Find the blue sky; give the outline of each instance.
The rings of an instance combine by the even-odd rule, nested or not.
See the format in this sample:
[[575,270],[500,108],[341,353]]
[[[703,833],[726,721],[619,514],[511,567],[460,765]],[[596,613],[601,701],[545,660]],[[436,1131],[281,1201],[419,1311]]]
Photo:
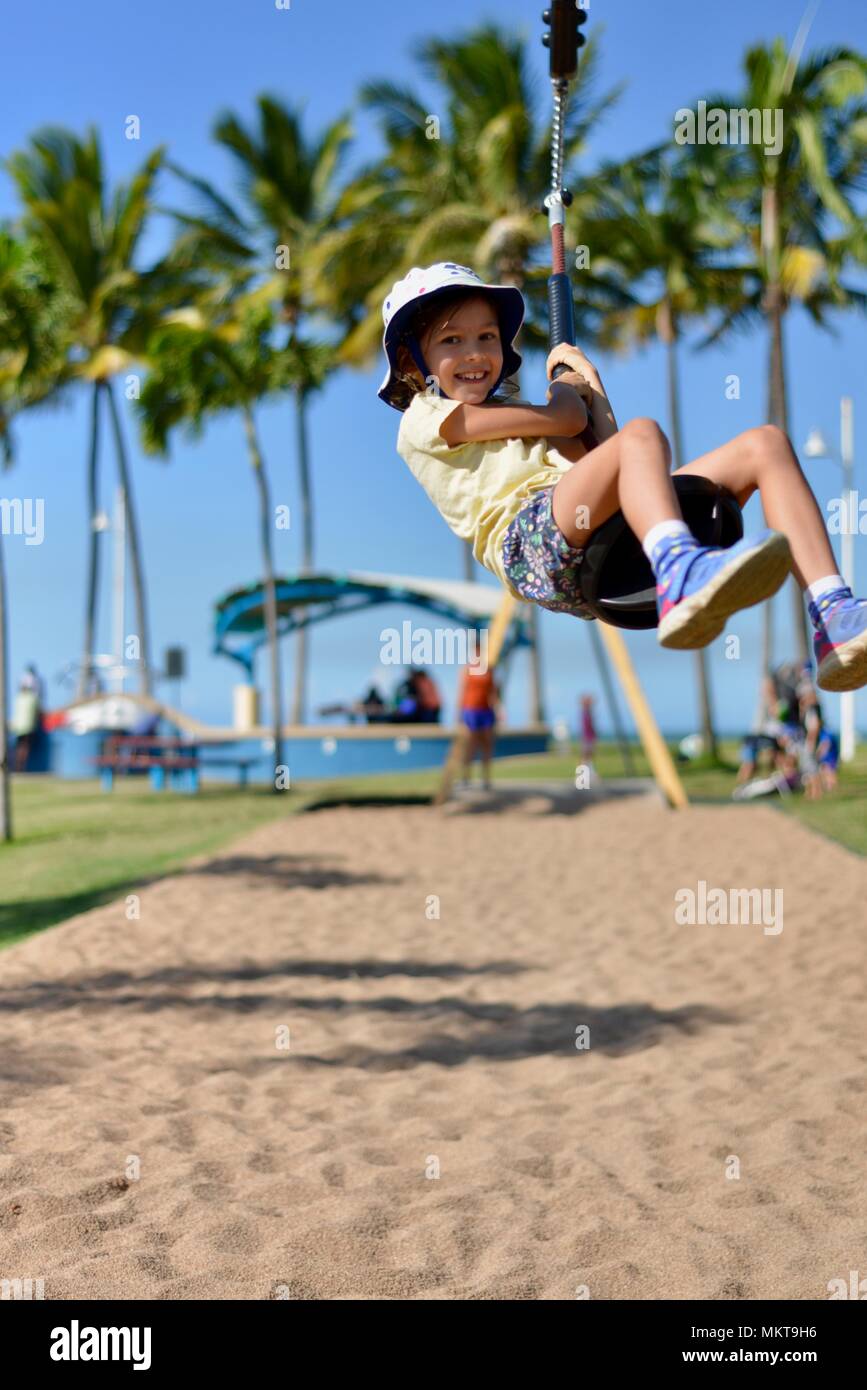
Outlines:
[[[111,177],[125,179],[153,147],[165,142],[177,162],[231,188],[232,170],[209,136],[216,114],[228,108],[249,120],[256,95],[264,90],[302,107],[308,133],[352,109],[357,137],[349,167],[378,153],[378,136],[370,116],[353,108],[359,84],[379,76],[413,83],[436,112],[436,100],[411,57],[411,46],[431,32],[451,36],[490,19],[524,36],[541,101],[547,103],[546,55],[540,44],[542,0],[451,0],[436,6],[395,5],[388,0],[295,0],[283,11],[270,0],[212,0],[195,4],[153,0],[145,7],[120,7],[110,0],[44,1],[38,6],[12,6],[4,16],[4,118],[0,156],[20,147],[39,125],[97,126]],[[221,419],[197,442],[177,438],[168,462],[142,455],[131,416],[126,419],[148,576],[154,649],[185,644],[192,664],[182,703],[206,719],[229,723],[234,665],[210,655],[211,606],[218,595],[258,577],[255,494],[238,419]],[[338,375],[310,408],[317,564],[326,570],[360,569],[459,577],[460,548],[394,450],[398,416],[375,397],[383,367],[379,359],[368,373]],[[799,0],[757,0],[751,5],[647,5],[646,0],[592,1],[589,28],[603,33],[601,84],[628,83],[623,97],[595,133],[587,161],[621,157],[671,132],[675,110],[713,91],[737,89],[744,49],[779,34],[790,42],[804,9]],[[86,408],[83,400],[20,424],[17,469],[3,480],[2,495],[45,498],[46,536],[39,547],[8,537],[12,670],[33,658],[48,678],[52,706],[66,698],[54,676],[79,653],[84,588]],[[836,336],[820,333],[794,312],[787,328],[792,435],[799,447],[813,425],[836,443],[840,394],[855,398],[856,486],[867,497],[863,440],[867,439],[867,323],[861,318],[839,325]],[[763,420],[766,344],[756,332],[709,353],[683,355],[685,445],[691,458]],[[310,706],[358,693],[377,666],[382,625],[397,625],[414,611],[395,608],[313,629]],[[578,694],[598,689],[584,623],[545,613],[541,624],[549,718],[574,720]],[[628,638],[642,678],[663,728],[686,731],[697,722],[691,656],[659,650],[652,633]],[[719,725],[735,731],[751,718],[758,673],[758,616],[750,612],[729,624],[741,637],[741,660],[726,660],[721,639],[709,650]],[[619,419],[648,414],[666,422],[663,355],[652,349],[624,360],[595,355]],[[262,436],[276,501],[297,504],[293,418],[288,402],[261,411]],[[811,46],[846,44],[867,50],[867,9],[860,0],[823,0],[814,19]],[[839,471],[829,462],[807,461],[807,472],[822,504],[839,493]],[[514,665],[507,704],[511,723],[527,716],[525,664]],[[278,567],[290,572],[299,559],[294,532],[276,532]],[[777,658],[789,656],[789,597],[777,601]],[[543,364],[531,359],[522,381],[525,394],[543,400]],[[17,211],[9,177],[0,170],[0,218]],[[867,590],[865,537],[856,538],[856,558],[861,590]],[[103,469],[105,503],[114,489],[114,459],[106,448]],[[141,118],[141,142],[127,141],[123,122],[130,113]],[[724,380],[732,372],[741,378],[741,399],[726,400]],[[108,585],[101,614],[101,649],[109,649]],[[454,670],[436,671],[448,698],[454,689]],[[748,529],[762,524],[757,501],[747,509]],[[291,643],[284,643],[284,673],[291,684]],[[147,249],[159,247],[165,229],[155,226]],[[867,727],[867,703],[859,696],[859,725]],[[836,722],[836,697],[828,697],[829,715]]]

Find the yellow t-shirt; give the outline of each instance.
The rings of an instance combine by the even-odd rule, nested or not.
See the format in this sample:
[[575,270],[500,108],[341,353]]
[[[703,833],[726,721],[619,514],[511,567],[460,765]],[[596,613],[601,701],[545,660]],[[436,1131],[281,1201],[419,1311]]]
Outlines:
[[462,403],[433,394],[418,393],[402,416],[396,448],[454,533],[462,539],[472,542],[474,558],[497,577],[515,598],[522,597],[508,582],[502,564],[502,546],[507,528],[532,494],[553,487],[573,465],[543,438],[470,441],[451,448],[438,432],[442,423]]

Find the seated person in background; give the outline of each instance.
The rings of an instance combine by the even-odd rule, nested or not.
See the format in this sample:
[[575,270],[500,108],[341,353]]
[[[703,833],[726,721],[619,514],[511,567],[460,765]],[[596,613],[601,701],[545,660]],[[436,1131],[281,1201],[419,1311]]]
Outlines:
[[346,715],[350,724],[356,723],[359,717],[364,717],[368,724],[388,721],[390,717],[387,706],[376,685],[371,685],[365,696],[360,700],[353,700],[350,704],[336,703],[318,706],[317,713],[322,716]]
[[816,750],[819,764],[819,776],[823,792],[832,792],[836,790],[840,752],[838,737],[831,731],[823,728],[822,733]]
[[833,791],[837,784],[837,770],[839,759],[839,744],[835,734],[825,727],[820,703],[815,689],[810,680],[804,679],[798,687],[799,708],[804,730],[804,739],[801,762],[806,794],[809,799],[819,799],[825,791]]
[[741,761],[735,785],[740,786],[750,781],[756,774],[760,752],[768,752],[775,763],[778,752],[782,750],[785,725],[782,716],[789,711],[781,699],[773,676],[766,675],[762,685],[762,715],[757,729],[745,737],[741,749]]
[[393,700],[394,709],[389,718],[391,722],[414,722],[417,718],[418,702],[415,690],[414,671],[411,670],[407,676],[397,687],[394,693]]
[[772,794],[789,795],[801,786],[802,777],[799,767],[798,743],[787,736],[776,753],[774,771],[766,777],[755,779],[735,787],[732,794],[734,800],[749,800]]
[[422,668],[411,667],[407,676],[395,693],[396,712],[390,716],[393,722],[439,722],[441,710],[441,701],[435,682]]
[[414,672],[414,689],[418,705],[418,712],[417,716],[420,722],[439,722],[441,714],[441,700],[438,689],[434,680],[425,670],[420,668]]
[[388,716],[386,704],[377,686],[372,685],[360,703],[360,708],[363,712],[368,724],[387,721]]

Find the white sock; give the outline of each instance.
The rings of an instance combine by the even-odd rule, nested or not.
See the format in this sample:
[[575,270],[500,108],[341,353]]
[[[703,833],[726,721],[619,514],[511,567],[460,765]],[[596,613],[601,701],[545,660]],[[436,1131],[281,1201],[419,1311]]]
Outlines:
[[642,547],[648,559],[652,561],[652,554],[655,547],[663,538],[684,537],[694,540],[688,527],[683,520],[671,519],[662,522],[651,528],[646,534],[642,542]]
[[848,586],[844,578],[838,574],[832,574],[816,581],[807,587],[806,594],[808,601],[817,602],[821,596],[835,589],[842,588],[848,590]]

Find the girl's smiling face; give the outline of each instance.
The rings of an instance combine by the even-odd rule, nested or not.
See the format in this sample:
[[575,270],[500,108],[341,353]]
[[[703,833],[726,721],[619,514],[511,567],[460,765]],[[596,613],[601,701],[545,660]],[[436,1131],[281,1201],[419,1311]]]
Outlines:
[[482,403],[499,377],[503,364],[503,351],[498,320],[491,302],[482,296],[473,296],[465,299],[450,312],[437,317],[421,342],[422,353],[430,375],[437,377],[440,388],[449,398],[475,404]]

